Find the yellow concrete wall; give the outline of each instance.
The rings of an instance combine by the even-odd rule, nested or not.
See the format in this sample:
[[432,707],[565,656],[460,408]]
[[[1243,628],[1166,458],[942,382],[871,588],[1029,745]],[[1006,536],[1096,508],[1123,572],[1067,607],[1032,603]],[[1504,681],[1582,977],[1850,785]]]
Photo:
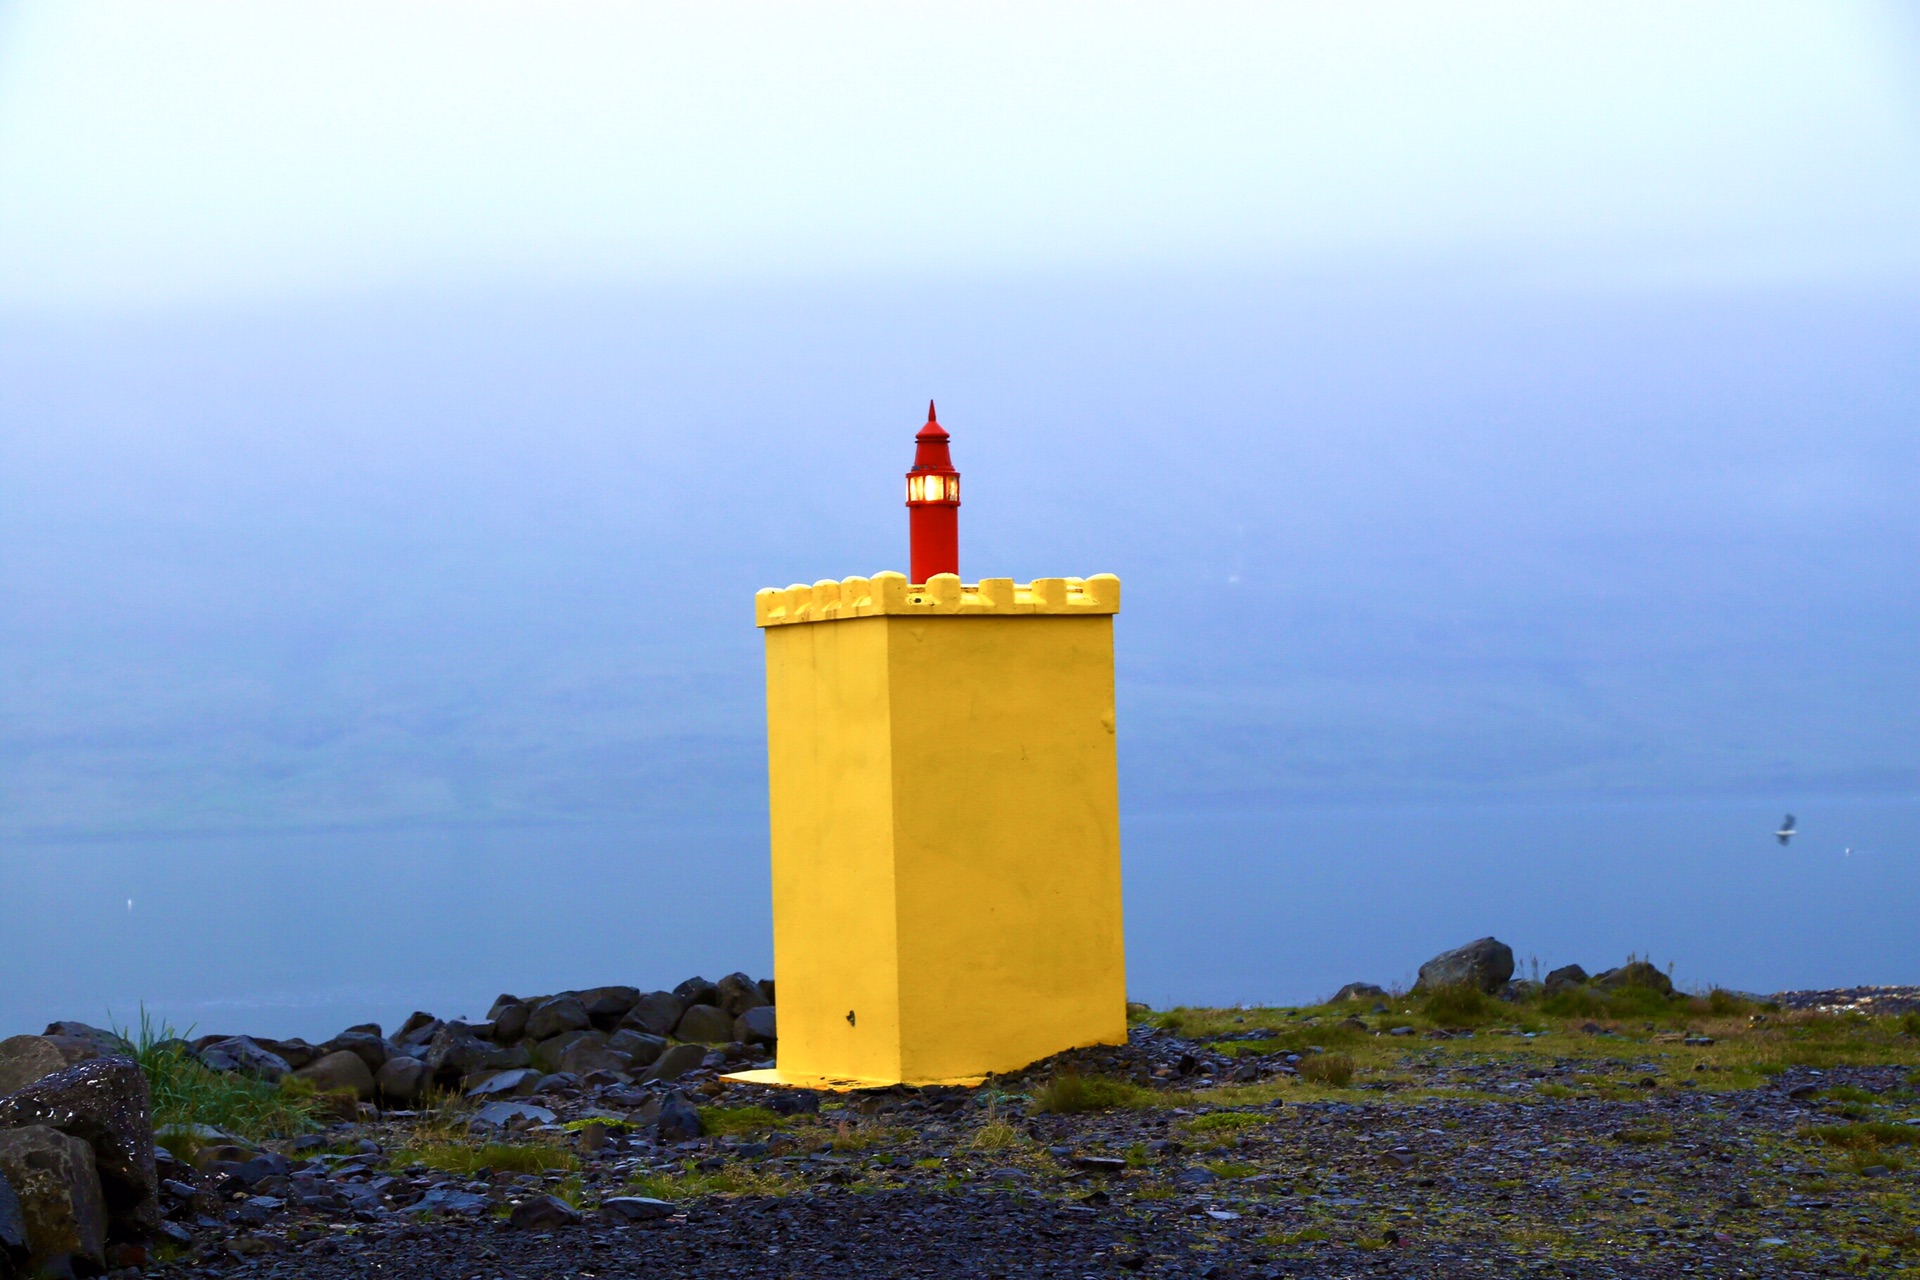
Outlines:
[[780,1023],[778,1075],[924,1083],[1011,1070],[1068,1047],[1124,1041],[1126,1026],[1113,706],[1112,615],[1119,585],[1109,579],[1092,591],[1078,585],[1018,598],[1010,587],[988,606],[999,612],[961,613],[959,606],[895,613],[889,600],[833,620],[793,625],[761,600],[766,629],[776,974]]
[[889,618],[896,885],[898,903],[903,1077],[923,1081],[1011,1070],[1068,1047],[1126,1040],[1125,981],[1113,712],[1112,617]]
[[776,976],[780,1022],[779,1065],[784,1072],[892,1080],[901,1078],[886,619],[876,617],[827,626],[772,628],[766,631],[769,757]]

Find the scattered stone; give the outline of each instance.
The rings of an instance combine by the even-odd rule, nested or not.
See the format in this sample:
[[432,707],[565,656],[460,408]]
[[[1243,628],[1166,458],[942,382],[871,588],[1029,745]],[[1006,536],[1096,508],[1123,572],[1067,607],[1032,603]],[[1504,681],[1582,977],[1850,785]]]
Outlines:
[[662,1142],[678,1142],[700,1137],[704,1129],[697,1110],[685,1096],[676,1091],[668,1094],[661,1103],[657,1125],[657,1135]]
[[513,1207],[509,1220],[514,1228],[524,1230],[540,1230],[578,1224],[582,1219],[580,1212],[565,1202],[551,1195],[543,1195],[521,1202]]
[[601,1201],[600,1210],[602,1215],[617,1222],[630,1223],[660,1220],[670,1217],[678,1211],[677,1206],[669,1202],[649,1197],[617,1196]]
[[426,1192],[421,1198],[408,1208],[408,1212],[421,1215],[440,1215],[466,1217],[481,1217],[491,1209],[491,1203],[485,1196],[451,1187],[436,1187]]
[[86,1142],[41,1124],[0,1130],[0,1176],[6,1179],[17,1199],[28,1242],[30,1269],[54,1269],[67,1257],[101,1271],[105,1265],[107,1211],[91,1148]]
[[1474,986],[1488,995],[1497,991],[1513,976],[1514,962],[1511,948],[1492,937],[1485,937],[1435,956],[1420,967],[1414,991],[1428,992],[1447,987]]
[[517,1068],[495,1074],[467,1091],[469,1097],[488,1098],[529,1096],[536,1091],[543,1077],[541,1072],[534,1068]]
[[525,1124],[551,1124],[557,1119],[556,1113],[548,1108],[525,1102],[495,1101],[478,1108],[472,1118],[475,1124],[494,1127],[511,1127],[516,1121]]

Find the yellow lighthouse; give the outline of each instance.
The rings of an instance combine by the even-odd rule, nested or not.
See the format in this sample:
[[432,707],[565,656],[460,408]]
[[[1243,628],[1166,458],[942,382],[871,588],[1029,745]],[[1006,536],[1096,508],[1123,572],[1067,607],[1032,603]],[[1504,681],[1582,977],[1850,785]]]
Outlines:
[[779,1031],[776,1068],[735,1078],[821,1087],[974,1081],[1079,1045],[1124,1043],[1126,1024],[1114,715],[1113,622],[1121,595],[1118,578],[983,579],[972,586],[947,571],[916,585],[897,572],[761,591],[754,602],[766,649],[773,900]]

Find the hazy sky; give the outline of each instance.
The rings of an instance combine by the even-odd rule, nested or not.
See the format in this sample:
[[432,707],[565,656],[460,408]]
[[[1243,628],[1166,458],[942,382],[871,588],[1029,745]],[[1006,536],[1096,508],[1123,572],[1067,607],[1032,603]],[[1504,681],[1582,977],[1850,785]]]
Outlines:
[[1920,20],[1897,4],[1003,5],[259,4],[11,4],[0,9],[0,304],[121,307],[440,284],[696,282],[1103,268],[1396,267],[1463,260],[1561,279],[1607,282],[1909,280],[1920,265]]

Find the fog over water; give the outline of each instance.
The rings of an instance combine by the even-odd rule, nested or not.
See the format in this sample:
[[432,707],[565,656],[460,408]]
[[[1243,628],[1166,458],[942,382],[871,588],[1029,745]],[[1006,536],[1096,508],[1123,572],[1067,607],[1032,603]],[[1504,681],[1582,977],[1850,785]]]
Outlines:
[[[1674,961],[1678,979],[1755,988],[1920,980],[1920,666],[1920,300],[1898,288],[1590,287],[1432,273],[879,277],[828,284],[356,295],[123,316],[0,320],[0,1033],[151,1009],[184,1025],[313,1035],[420,1007],[479,1015],[497,991],[678,979],[769,963],[761,666],[753,590],[904,565],[900,481],[927,396],[937,396],[968,488],[961,535],[965,576],[1119,573],[1126,589],[1116,634],[1131,988],[1146,1000],[1300,1000],[1352,979],[1402,981],[1432,951],[1491,931],[1545,964]],[[1769,835],[1789,810],[1804,833],[1784,850]]]

